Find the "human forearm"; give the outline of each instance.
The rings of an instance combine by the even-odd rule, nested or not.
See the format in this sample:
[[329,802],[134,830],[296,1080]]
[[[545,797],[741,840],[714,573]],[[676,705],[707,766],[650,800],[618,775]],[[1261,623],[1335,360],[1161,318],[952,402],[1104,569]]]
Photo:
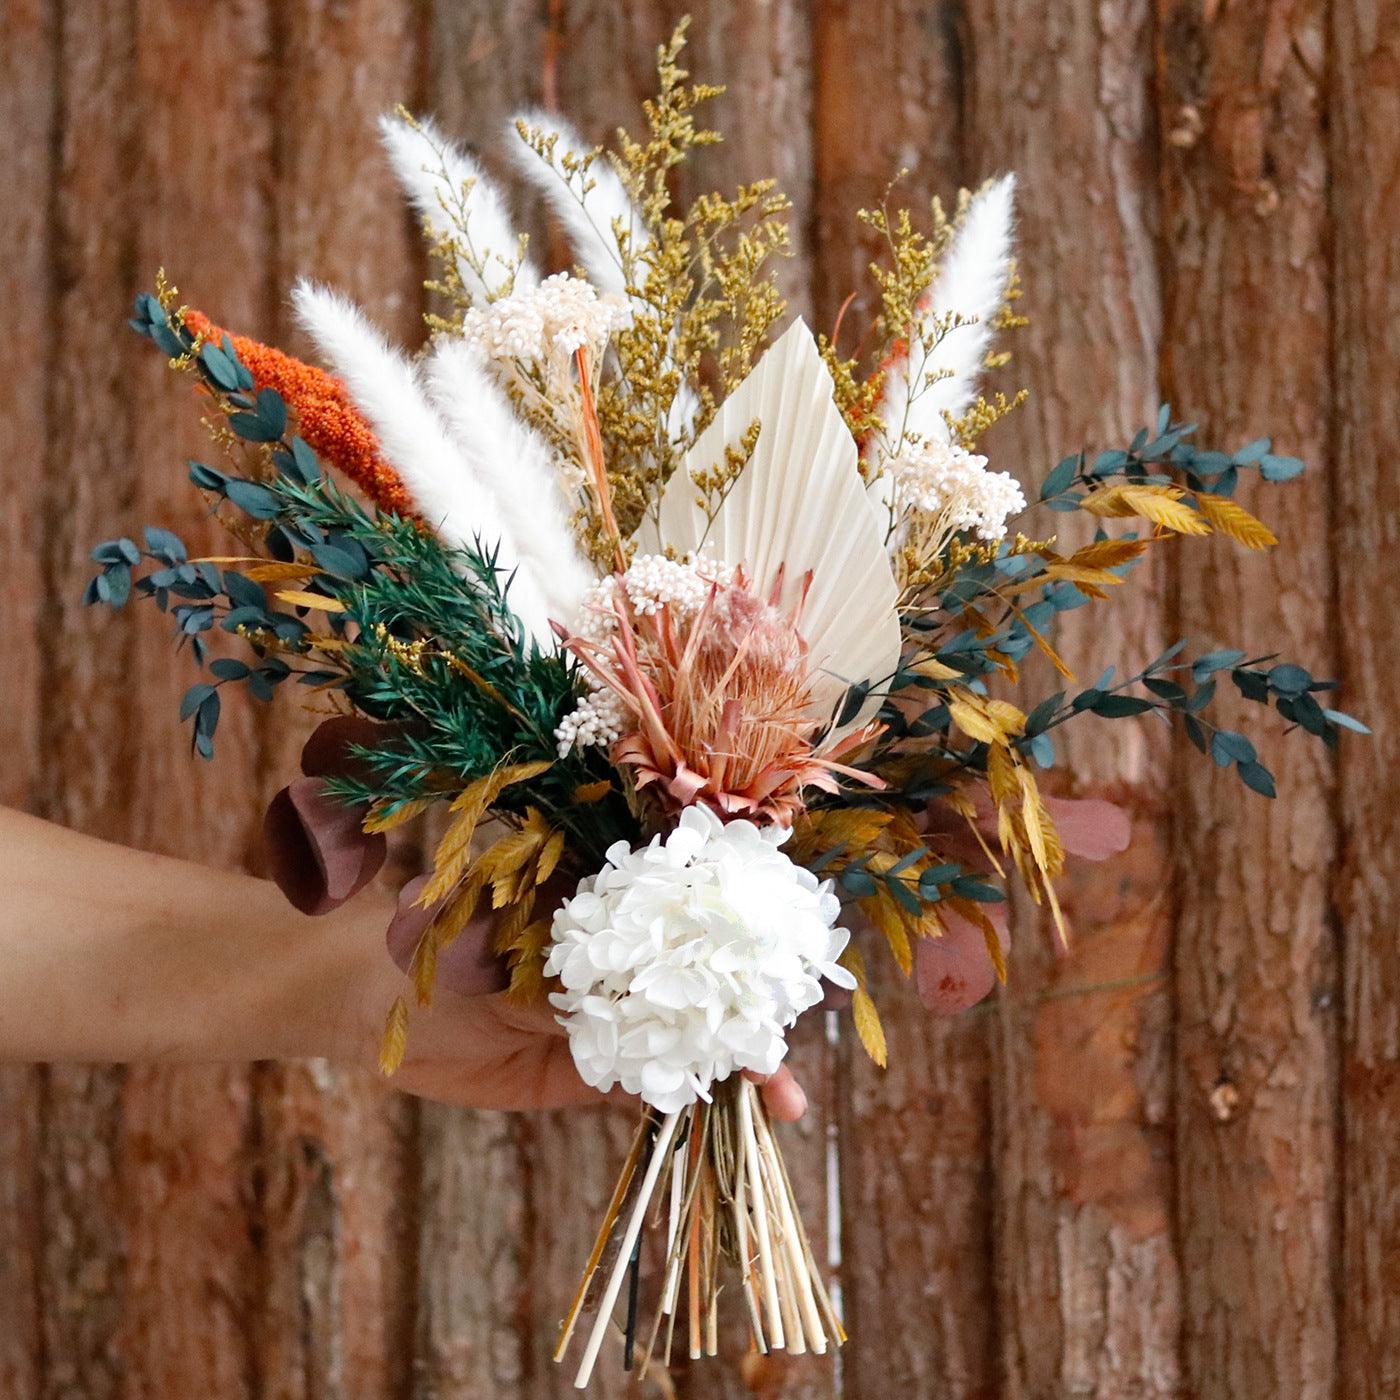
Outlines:
[[323,920],[304,918],[290,909],[276,888],[264,881],[110,845],[10,811],[0,811],[0,1060],[235,1060],[335,1053],[358,1057],[372,1040],[371,1009],[388,1003],[396,978],[381,941],[391,906],[370,893]]

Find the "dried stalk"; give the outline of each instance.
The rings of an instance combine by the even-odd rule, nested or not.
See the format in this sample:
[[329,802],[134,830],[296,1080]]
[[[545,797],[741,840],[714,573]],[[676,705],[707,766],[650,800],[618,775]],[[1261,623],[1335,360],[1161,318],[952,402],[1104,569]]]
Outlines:
[[[718,1351],[718,1301],[726,1265],[736,1269],[754,1341],[760,1352],[783,1349],[821,1354],[845,1340],[799,1214],[791,1182],[758,1092],[750,1082],[737,1078],[720,1085],[716,1103],[690,1106],[658,1122],[652,1113],[643,1119],[598,1237],[555,1356],[562,1357],[621,1220],[626,1219],[615,1261],[611,1262],[575,1385],[586,1386],[643,1229],[664,1230],[665,1250],[657,1301],[639,1372],[644,1379],[654,1355],[668,1362],[679,1318],[692,1359]],[[627,1361],[632,1361],[636,1311],[629,1313]]]

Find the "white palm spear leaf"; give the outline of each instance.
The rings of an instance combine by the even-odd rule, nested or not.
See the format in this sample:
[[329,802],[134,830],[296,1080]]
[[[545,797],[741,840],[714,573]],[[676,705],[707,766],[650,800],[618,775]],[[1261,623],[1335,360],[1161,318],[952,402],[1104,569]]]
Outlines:
[[[984,186],[971,200],[931,288],[920,304],[920,314],[907,363],[887,375],[881,414],[892,447],[904,429],[932,442],[948,440],[944,411],[957,418],[971,406],[994,333],[994,322],[1007,288],[1013,242],[1015,174],[1008,174]],[[967,322],[950,328],[926,357],[920,344],[919,334],[956,315]],[[941,376],[925,386],[924,380],[931,374]]]
[[493,496],[522,562],[539,585],[553,618],[570,624],[582,608],[585,592],[597,578],[578,551],[553,457],[545,441],[519,417],[477,350],[461,340],[442,339],[425,363],[428,394],[470,474]]
[[[634,257],[649,241],[644,222],[607,155],[598,155],[585,171],[570,179],[559,168],[564,157],[582,161],[592,150],[570,124],[548,112],[525,110],[511,118],[509,148],[524,178],[541,192],[566,231],[576,258],[599,293],[625,295],[627,290],[622,245],[619,240],[619,230]],[[554,139],[553,160],[548,162],[524,141],[520,126]]]
[[[468,293],[478,305],[504,293],[518,254],[518,237],[502,195],[473,158],[441,134],[429,119],[416,119],[413,124],[392,113],[380,117],[381,137],[391,165],[405,192],[436,238],[451,236],[468,245],[472,258],[459,257],[457,270]],[[525,259],[515,272],[514,287],[523,291],[539,282],[537,270]]]
[[[659,524],[648,522],[639,533],[640,549],[671,547],[680,553],[704,549],[725,563],[746,565],[756,591],[766,595],[782,573],[784,605],[797,602],[809,570],[812,584],[799,622],[816,672],[811,708],[824,720],[834,715],[849,683],[872,681],[878,692],[898,667],[901,645],[896,585],[881,526],[860,478],[857,446],[834,401],[834,385],[810,331],[799,318],[726,400],[670,480],[659,503]],[[754,419],[762,424],[754,450],[711,522],[698,501],[693,476],[723,461],[725,448],[737,444]],[[880,706],[880,693],[874,693],[841,732],[865,722]]]
[[544,646],[553,646],[548,607],[533,570],[525,566],[488,483],[479,480],[468,467],[429,400],[411,363],[388,343],[352,302],[332,291],[303,280],[293,290],[292,299],[297,318],[371,424],[388,461],[400,475],[422,516],[448,547],[498,547],[497,565],[512,578],[509,603],[532,637]]

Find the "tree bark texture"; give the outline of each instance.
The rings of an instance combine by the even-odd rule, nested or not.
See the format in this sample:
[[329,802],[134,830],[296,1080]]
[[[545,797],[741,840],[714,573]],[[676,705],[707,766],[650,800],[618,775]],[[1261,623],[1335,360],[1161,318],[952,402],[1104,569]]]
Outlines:
[[[0,345],[1,800],[108,838],[255,869],[258,813],[291,769],[309,717],[230,704],[215,766],[188,759],[174,711],[185,677],[158,615],[92,616],[78,606],[93,541],[160,518],[201,548],[219,543],[182,478],[204,441],[184,392],[123,326],[130,300],[163,265],[186,299],[228,325],[301,349],[286,293],[302,274],[342,286],[400,343],[421,344],[425,257],[378,152],[374,117],[398,103],[433,114],[498,174],[506,119],[522,106],[560,110],[593,142],[639,120],[659,45],[689,9],[693,75],[730,85],[710,110],[727,137],[686,173],[682,193],[775,175],[792,198],[793,255],[780,274],[793,311],[852,348],[873,317],[870,236],[853,215],[885,197],[915,207],[1014,168],[1026,314],[998,383],[1032,398],[987,439],[988,453],[1032,491],[1060,454],[1123,443],[1165,397],[1215,445],[1267,434],[1310,466],[1301,484],[1242,489],[1284,541],[1272,557],[1201,543],[1189,563],[1150,557],[1112,610],[1065,614],[1055,645],[1084,685],[1113,660],[1146,663],[1174,639],[1281,652],[1342,681],[1338,702],[1377,730],[1338,753],[1270,732],[1279,800],[1256,799],[1160,728],[1129,720],[1069,730],[1046,785],[1125,804],[1136,838],[1127,856],[1068,875],[1069,950],[1060,953],[1034,910],[1018,910],[1010,981],[991,1003],[951,1022],[930,1019],[897,973],[873,956],[892,1067],[869,1064],[843,1018],[803,1025],[792,1052],[813,1108],[783,1139],[798,1192],[854,1337],[835,1363],[746,1355],[736,1327],[725,1358],[628,1381],[612,1340],[593,1388],[604,1397],[992,1400],[1400,1396],[1400,965],[1394,945],[1400,818],[1388,788],[1396,764],[1400,409],[1400,5],[1391,0],[475,0],[10,0],[0,12],[0,273],[7,323]],[[573,1392],[548,1355],[631,1129],[627,1110],[519,1118],[406,1103],[363,1073],[312,1063],[171,1071],[59,1067],[0,1071],[0,1395],[17,1400],[531,1400]],[[554,268],[569,258],[536,199],[514,201],[533,254]],[[389,880],[420,868],[421,843],[397,848]]]

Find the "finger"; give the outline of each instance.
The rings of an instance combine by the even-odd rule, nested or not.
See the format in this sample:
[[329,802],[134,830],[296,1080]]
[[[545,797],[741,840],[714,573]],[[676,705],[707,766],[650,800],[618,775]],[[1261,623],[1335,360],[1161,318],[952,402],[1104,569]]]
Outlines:
[[557,1012],[544,1000],[525,1002],[514,1000],[504,993],[492,997],[492,1009],[498,1021],[514,1030],[560,1038],[567,1034],[564,1026],[560,1024]]
[[532,1036],[513,1051],[484,1065],[447,1061],[425,1061],[404,1065],[390,1082],[391,1087],[424,1098],[456,1106],[480,1110],[535,1111],[604,1105],[610,1099],[581,1080],[564,1043]]
[[807,1097],[789,1068],[783,1065],[771,1076],[766,1077],[746,1070],[744,1076],[759,1085],[765,1107],[772,1118],[782,1122],[797,1122],[804,1114],[808,1105]]

